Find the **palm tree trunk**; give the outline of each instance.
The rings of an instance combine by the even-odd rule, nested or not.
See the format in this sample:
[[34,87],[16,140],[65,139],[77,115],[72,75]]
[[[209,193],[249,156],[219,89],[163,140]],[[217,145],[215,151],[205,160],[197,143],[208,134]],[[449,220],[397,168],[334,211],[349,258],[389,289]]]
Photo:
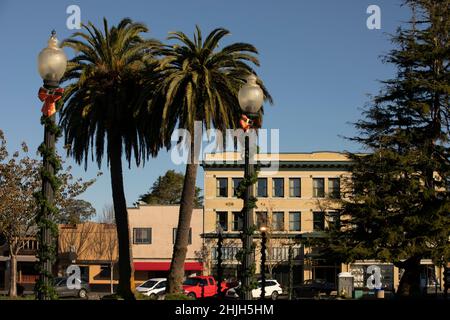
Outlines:
[[108,141],[109,147],[111,181],[115,217],[118,240],[119,262],[118,260],[119,274],[119,281],[117,291],[118,295],[127,300],[134,300],[135,298],[133,292],[134,279],[132,261],[129,226],[127,210],[123,184],[121,152],[121,139],[112,139]]
[[168,279],[167,293],[182,293],[182,284],[184,276],[184,265],[186,257],[189,237],[189,232],[195,197],[196,180],[198,165],[196,159],[196,155],[194,149],[195,139],[193,136],[191,140],[190,161],[186,166],[186,169],[180,205],[179,217],[175,243],[173,250],[173,254]]
[[10,256],[10,277],[9,296],[12,297],[16,297],[17,295],[17,260],[16,255],[11,253]]

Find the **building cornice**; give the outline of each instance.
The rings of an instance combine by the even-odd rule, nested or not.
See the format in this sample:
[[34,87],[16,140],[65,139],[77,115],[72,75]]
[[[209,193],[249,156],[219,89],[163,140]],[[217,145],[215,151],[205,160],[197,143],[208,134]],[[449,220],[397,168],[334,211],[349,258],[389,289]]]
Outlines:
[[[280,161],[276,164],[269,164],[265,161],[256,164],[257,167],[264,168],[269,168],[272,166],[284,169],[296,168],[309,169],[321,169],[325,168],[350,170],[353,162],[347,161]],[[232,169],[243,169],[245,164],[241,161],[224,162],[216,161],[202,161],[201,166],[205,169],[225,169],[223,168]]]

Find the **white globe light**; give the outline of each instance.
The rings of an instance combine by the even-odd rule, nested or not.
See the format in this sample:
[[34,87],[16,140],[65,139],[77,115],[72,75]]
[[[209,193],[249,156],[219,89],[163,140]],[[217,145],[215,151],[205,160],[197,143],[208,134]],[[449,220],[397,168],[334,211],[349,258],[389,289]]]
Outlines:
[[51,36],[48,42],[48,46],[42,50],[39,54],[38,59],[38,70],[40,75],[44,81],[51,83],[59,83],[65,72],[67,64],[67,58],[63,50],[58,47],[58,41],[56,37],[56,33],[53,31]]
[[257,83],[257,78],[254,74],[247,77],[247,83],[243,85],[239,91],[238,96],[239,105],[244,113],[252,114],[256,114],[260,109],[263,103],[264,98],[264,94],[261,88]]

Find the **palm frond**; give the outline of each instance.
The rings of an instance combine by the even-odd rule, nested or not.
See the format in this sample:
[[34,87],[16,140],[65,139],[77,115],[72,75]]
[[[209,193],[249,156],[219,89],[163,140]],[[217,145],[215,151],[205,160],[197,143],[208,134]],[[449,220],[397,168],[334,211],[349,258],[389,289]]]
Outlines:
[[129,165],[133,159],[137,166],[149,156],[155,156],[161,146],[159,142],[148,139],[145,135],[157,140],[160,128],[154,128],[155,134],[153,135],[142,119],[151,119],[151,113],[148,107],[151,96],[142,92],[153,91],[160,79],[161,70],[153,55],[163,47],[159,41],[141,37],[149,29],[143,24],[134,22],[126,17],[116,26],[110,27],[106,19],[103,20],[103,31],[91,23],[83,26],[83,31],[75,32],[70,38],[63,41],[62,45],[72,48],[76,53],[75,57],[68,62],[68,69],[62,81],[70,81],[63,97],[64,105],[60,111],[61,115],[60,123],[65,133],[65,143],[70,146],[67,152],[79,163],[84,163],[86,168],[90,158],[100,166],[106,151],[106,158],[109,164],[109,151],[112,144],[122,144],[122,150]]

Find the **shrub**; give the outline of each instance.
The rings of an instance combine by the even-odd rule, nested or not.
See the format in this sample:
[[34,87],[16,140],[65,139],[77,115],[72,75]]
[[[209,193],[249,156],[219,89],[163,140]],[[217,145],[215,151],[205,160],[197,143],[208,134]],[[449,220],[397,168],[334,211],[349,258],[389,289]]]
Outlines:
[[180,293],[174,293],[172,294],[166,294],[165,296],[165,300],[192,300],[194,299],[184,294]]
[[144,295],[140,293],[137,292],[135,295],[136,299],[139,300],[157,300],[157,296],[152,296],[154,297],[150,296]]

